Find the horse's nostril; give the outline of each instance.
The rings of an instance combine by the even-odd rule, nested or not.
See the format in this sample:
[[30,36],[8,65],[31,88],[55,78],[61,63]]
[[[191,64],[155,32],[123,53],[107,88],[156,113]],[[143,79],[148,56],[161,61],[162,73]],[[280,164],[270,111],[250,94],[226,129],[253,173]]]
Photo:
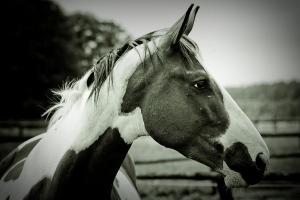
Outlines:
[[263,171],[265,171],[268,160],[266,156],[262,153],[259,153],[256,158],[256,164],[257,168]]

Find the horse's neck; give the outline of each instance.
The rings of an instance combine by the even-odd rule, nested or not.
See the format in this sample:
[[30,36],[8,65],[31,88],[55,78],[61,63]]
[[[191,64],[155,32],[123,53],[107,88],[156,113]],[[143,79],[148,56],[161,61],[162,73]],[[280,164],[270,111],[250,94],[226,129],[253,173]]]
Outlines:
[[119,131],[116,129],[108,128],[92,145],[78,153],[73,150],[68,150],[63,157],[58,166],[52,180],[52,188],[50,189],[50,193],[55,194],[55,199],[61,199],[73,197],[75,198],[82,197],[93,197],[93,195],[101,195],[101,197],[110,197],[112,187],[114,179],[131,145],[126,144],[120,136]]
[[[23,195],[37,187],[41,187],[40,184],[50,183],[49,194],[56,195],[58,199],[69,199],[70,194],[75,198],[81,195],[90,195],[101,192],[101,196],[111,195],[110,193],[113,181],[130,147],[121,137],[117,127],[113,128],[110,124],[114,123],[112,119],[100,118],[95,116],[88,111],[95,109],[92,107],[82,111],[78,105],[74,105],[74,107],[67,117],[60,123],[51,127],[30,155],[22,173],[19,184],[23,184],[25,180],[28,184],[22,193]],[[105,117],[113,116],[108,109],[104,109],[103,113]],[[35,169],[38,169],[33,173],[31,171]],[[36,163],[39,163],[37,167]]]
[[[121,164],[133,141],[140,136],[148,134],[145,128],[141,111],[138,107],[129,113],[121,113],[121,106],[129,79],[141,62],[139,57],[146,57],[141,49],[139,54],[137,49],[126,54],[126,58],[120,59],[112,71],[114,83],[112,88],[108,78],[102,85],[98,95],[100,97],[95,105],[94,99],[88,98],[90,93],[88,89],[84,91],[80,99],[72,105],[66,116],[59,122],[51,127],[50,132],[45,140],[40,142],[40,147],[44,153],[38,153],[39,157],[46,156],[49,158],[49,153],[54,148],[56,152],[52,153],[51,158],[43,161],[43,171],[42,172],[58,181],[57,185],[60,185],[69,180],[70,183],[77,183],[74,179],[78,178],[79,183],[97,185],[97,192],[102,186],[106,192],[106,188],[111,186],[115,176]],[[70,187],[70,192],[74,191],[74,187]],[[37,181],[37,178],[32,181]]]

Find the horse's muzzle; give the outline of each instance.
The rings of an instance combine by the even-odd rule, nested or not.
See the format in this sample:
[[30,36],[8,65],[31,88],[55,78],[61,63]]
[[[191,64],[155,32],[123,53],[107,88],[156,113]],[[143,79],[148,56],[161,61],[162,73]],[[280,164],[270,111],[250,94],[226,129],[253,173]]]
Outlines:
[[252,161],[251,157],[248,151],[248,149],[244,144],[240,142],[236,142],[226,149],[224,159],[229,168],[241,174],[242,178],[246,181],[246,183],[250,185],[258,183],[259,181],[263,179],[266,168],[268,163],[268,159],[267,156],[262,153],[258,153],[256,157],[255,161]]

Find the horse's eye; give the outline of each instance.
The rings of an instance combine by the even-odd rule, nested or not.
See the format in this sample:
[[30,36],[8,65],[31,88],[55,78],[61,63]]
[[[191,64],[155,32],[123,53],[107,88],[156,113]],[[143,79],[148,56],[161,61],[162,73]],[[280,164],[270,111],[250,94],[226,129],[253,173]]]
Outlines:
[[209,82],[205,79],[201,80],[200,80],[193,83],[194,85],[193,86],[198,89],[203,89],[207,87],[208,83]]

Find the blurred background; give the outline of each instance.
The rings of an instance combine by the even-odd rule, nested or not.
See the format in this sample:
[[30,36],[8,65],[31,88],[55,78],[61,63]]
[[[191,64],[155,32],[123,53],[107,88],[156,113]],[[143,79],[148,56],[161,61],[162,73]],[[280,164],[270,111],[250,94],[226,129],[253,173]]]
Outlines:
[[[200,10],[190,37],[195,40],[200,48],[205,65],[216,80],[225,87],[258,128],[270,148],[271,154],[271,166],[266,178],[258,185],[245,189],[233,189],[230,198],[235,199],[299,199],[300,195],[300,37],[300,2],[295,0],[279,1],[264,0],[244,1],[227,0],[223,1],[167,1],[129,0],[125,1],[81,0],[9,0],[2,7],[6,14],[4,21],[3,52],[0,85],[2,94],[0,100],[0,159],[21,142],[45,131],[47,120],[41,117],[54,100],[50,90],[60,88],[64,82],[78,78],[96,62],[100,57],[113,48],[119,47],[129,40],[158,29],[169,27],[183,14],[192,2],[201,6]],[[215,173],[203,165],[184,158],[176,152],[160,146],[150,138],[140,138],[134,144],[130,152],[135,159],[140,193],[143,199],[223,199]]]

